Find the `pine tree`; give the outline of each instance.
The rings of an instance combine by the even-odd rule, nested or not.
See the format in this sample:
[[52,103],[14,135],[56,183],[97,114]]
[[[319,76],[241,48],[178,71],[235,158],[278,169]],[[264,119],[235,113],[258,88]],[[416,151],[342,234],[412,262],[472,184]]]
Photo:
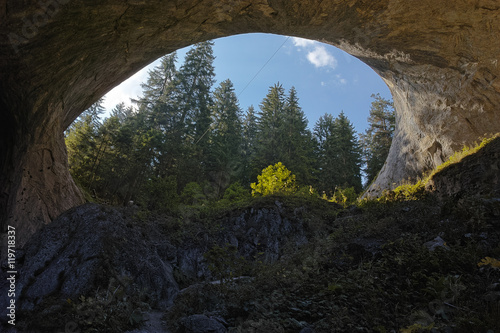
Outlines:
[[342,111],[341,114],[336,118],[328,114],[320,117],[314,129],[314,135],[317,143],[318,169],[318,189],[328,194],[333,194],[336,188],[344,188],[353,187],[358,192],[362,190],[361,181],[361,151],[354,127]]
[[313,148],[311,133],[307,128],[308,122],[299,104],[296,89],[292,86],[286,99],[284,107],[284,114],[282,127],[280,131],[282,138],[282,160],[298,178],[301,183],[310,183],[312,172]]
[[257,173],[252,173],[253,171],[251,166],[254,165],[255,155],[256,157],[258,127],[257,122],[258,121],[253,104],[247,110],[246,114],[243,121],[242,134],[243,138],[242,149],[242,164],[241,183],[248,186],[257,175]]
[[320,191],[329,194],[334,192],[337,181],[339,178],[339,171],[336,165],[336,151],[335,144],[336,146],[335,138],[336,134],[335,121],[334,117],[330,114],[325,114],[319,118],[314,127],[314,136],[316,143],[316,157],[317,155],[316,167],[317,173],[316,178],[318,182],[316,188]]
[[206,161],[208,157],[209,132],[211,123],[211,93],[210,91],[215,79],[213,62],[215,58],[213,54],[213,42],[209,41],[201,43],[195,44],[195,46],[187,52],[185,62],[178,72],[178,92],[177,105],[180,117],[177,130],[178,140],[182,141],[183,146],[181,163],[179,166],[183,172],[183,179],[179,188],[183,188],[185,184],[191,181],[200,181],[206,178]]
[[357,134],[352,123],[348,119],[342,111],[341,113],[335,120],[335,137],[336,163],[339,169],[339,177],[337,181],[337,186],[344,188],[353,187],[358,192],[362,191],[361,170],[361,148],[359,143]]
[[209,159],[211,163],[210,170],[210,178],[216,185],[215,195],[220,198],[227,186],[238,178],[241,171],[241,151],[242,135],[241,110],[239,106],[232,82],[229,79],[222,82],[215,90],[213,94],[212,119],[213,117],[212,130],[210,135],[211,139]]
[[65,132],[65,138],[68,154],[68,158],[71,174],[78,184],[88,189],[94,178],[96,165],[100,157],[99,146],[99,129],[101,125],[100,117],[104,111],[103,103],[103,99],[101,98],[79,116]]
[[269,92],[260,105],[260,109],[258,123],[257,148],[254,163],[254,169],[258,170],[257,173],[265,167],[280,162],[282,158],[283,140],[282,131],[284,119],[285,91],[281,84],[277,83],[269,89]]
[[171,103],[172,94],[175,88],[175,83],[177,71],[175,65],[177,58],[176,52],[174,52],[161,58],[160,64],[148,72],[148,78],[146,82],[141,84],[141,88],[143,89],[143,96],[134,102],[138,104],[139,110],[147,110],[151,111],[159,102],[166,103]]
[[375,98],[371,105],[369,119],[368,117],[369,126],[365,133],[360,135],[363,149],[363,158],[365,166],[365,172],[367,180],[366,184],[370,184],[376,177],[383,166],[388,155],[392,140],[395,128],[395,114],[392,102],[381,97],[380,94],[374,94],[370,97]]
[[149,72],[149,76],[146,84],[142,84],[143,91],[143,95],[139,100],[135,101],[139,106],[138,113],[144,116],[145,126],[148,127],[150,136],[155,137],[154,143],[157,145],[151,149],[154,156],[152,160],[155,177],[165,177],[175,172],[175,166],[180,154],[180,140],[176,140],[175,132],[179,121],[177,100],[179,95],[179,89],[178,74],[175,64],[177,57],[176,52],[162,57],[159,65]]

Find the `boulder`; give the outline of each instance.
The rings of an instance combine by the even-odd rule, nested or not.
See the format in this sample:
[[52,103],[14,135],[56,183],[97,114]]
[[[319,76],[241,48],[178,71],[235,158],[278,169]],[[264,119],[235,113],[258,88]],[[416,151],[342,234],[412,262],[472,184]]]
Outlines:
[[225,333],[228,331],[223,324],[216,318],[209,317],[204,315],[193,315],[181,319],[181,324],[184,328],[184,332],[189,333]]

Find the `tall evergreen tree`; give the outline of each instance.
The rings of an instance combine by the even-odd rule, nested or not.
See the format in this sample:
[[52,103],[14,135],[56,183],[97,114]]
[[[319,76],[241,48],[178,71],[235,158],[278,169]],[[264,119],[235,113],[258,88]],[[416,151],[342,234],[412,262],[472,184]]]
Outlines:
[[317,142],[318,170],[318,188],[327,193],[333,193],[337,187],[354,187],[356,191],[360,192],[362,188],[361,179],[361,151],[354,127],[343,112],[336,118],[327,114],[320,118],[316,124],[314,131],[315,138]]
[[258,123],[257,150],[254,166],[258,174],[263,168],[281,161],[282,157],[283,141],[282,131],[284,119],[285,91],[281,84],[277,83],[269,89],[269,92],[260,105],[260,109]]
[[239,177],[241,165],[241,151],[242,135],[241,110],[239,106],[232,82],[229,79],[222,82],[215,90],[213,94],[213,101],[212,114],[213,122],[212,122],[210,158],[211,163],[210,172],[211,181],[216,182],[216,196],[220,196],[228,185]]
[[334,191],[337,184],[337,179],[339,179],[339,171],[336,165],[336,151],[335,144],[336,146],[335,138],[336,134],[335,121],[334,117],[330,114],[325,114],[319,118],[314,127],[314,136],[316,143],[316,168],[317,174],[315,178],[318,182],[316,186],[317,189],[328,194],[332,193]]
[[378,94],[370,96],[375,100],[371,103],[370,114],[368,119],[369,125],[364,134],[360,135],[363,151],[363,158],[365,166],[365,172],[367,180],[367,184],[370,184],[376,177],[383,166],[388,155],[395,129],[395,115],[392,101],[383,98]]
[[143,89],[143,96],[137,100],[133,100],[138,106],[140,110],[151,110],[160,102],[167,103],[171,103],[172,94],[175,87],[175,83],[177,71],[175,65],[177,58],[176,52],[174,52],[161,58],[160,64],[148,72],[148,78],[146,82],[141,84],[141,88]]
[[164,177],[174,172],[175,166],[180,154],[180,140],[176,140],[175,131],[178,126],[179,121],[177,100],[179,95],[177,72],[175,65],[177,57],[175,52],[161,58],[160,64],[148,73],[149,75],[146,83],[140,85],[143,89],[143,96],[139,99],[134,101],[138,104],[138,113],[144,116],[145,125],[148,129],[150,136],[155,138],[154,142],[156,146],[150,148],[153,155],[152,161],[154,176],[159,177]]
[[183,171],[183,182],[180,187],[181,188],[190,181],[200,181],[205,179],[206,163],[208,152],[209,135],[207,135],[210,129],[211,121],[211,95],[210,91],[212,86],[215,81],[215,76],[213,62],[215,58],[213,54],[213,42],[208,41],[197,44],[187,52],[185,62],[178,72],[179,92],[177,106],[180,114],[180,118],[178,124],[183,127],[178,131],[179,138],[183,141],[183,165],[180,166]]
[[242,134],[243,138],[242,149],[242,169],[241,182],[245,185],[249,185],[258,174],[257,172],[253,173],[252,165],[254,165],[255,155],[256,157],[257,141],[258,125],[257,123],[258,119],[255,112],[253,105],[251,105],[247,110],[246,114],[243,120]]
[[312,173],[313,147],[311,133],[307,128],[308,122],[306,117],[299,104],[296,89],[292,86],[286,99],[284,107],[284,114],[282,127],[280,131],[282,138],[282,161],[298,178],[301,183],[310,183]]
[[336,163],[339,169],[339,177],[336,184],[344,188],[353,186],[357,193],[362,190],[361,169],[361,147],[358,140],[358,136],[353,125],[342,111],[341,113],[335,120],[335,124],[336,134],[335,139]]
[[74,179],[82,186],[86,188],[92,183],[95,176],[95,168],[100,156],[98,149],[99,145],[99,129],[101,125],[100,117],[104,111],[103,103],[103,99],[101,98],[79,116],[65,132],[65,138],[68,154],[68,159],[71,173]]

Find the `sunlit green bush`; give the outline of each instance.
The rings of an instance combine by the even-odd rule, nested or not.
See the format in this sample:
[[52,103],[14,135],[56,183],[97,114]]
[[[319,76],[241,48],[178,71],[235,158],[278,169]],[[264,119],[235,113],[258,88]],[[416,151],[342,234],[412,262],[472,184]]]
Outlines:
[[258,176],[258,183],[252,183],[251,186],[253,196],[261,195],[282,194],[291,194],[297,191],[296,178],[280,161],[277,164],[268,166],[268,167],[262,170],[262,174]]
[[332,197],[329,201],[336,203],[344,207],[344,208],[355,203],[357,201],[358,195],[353,187],[346,188],[344,189],[340,187],[337,187]]

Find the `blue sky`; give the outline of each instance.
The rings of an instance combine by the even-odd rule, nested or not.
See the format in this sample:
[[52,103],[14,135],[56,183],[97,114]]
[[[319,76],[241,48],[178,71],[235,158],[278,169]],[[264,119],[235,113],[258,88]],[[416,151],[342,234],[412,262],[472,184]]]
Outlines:
[[[337,116],[342,110],[353,123],[358,132],[363,132],[367,125],[367,120],[372,99],[371,94],[380,93],[383,98],[392,99],[388,88],[380,77],[370,68],[359,60],[332,46],[314,41],[271,34],[247,34],[218,39],[214,41],[215,69],[217,82],[214,87],[228,78],[233,82],[242,110],[246,111],[251,104],[258,110],[259,105],[271,86],[279,81],[287,91],[294,85],[298,93],[299,102],[309,121],[311,130],[319,117],[327,113]],[[108,93],[105,98],[104,105],[109,112],[117,103],[124,102],[130,106],[130,98],[136,98],[141,95],[140,83],[147,81],[147,71],[155,66],[154,62]],[[189,48],[178,50],[179,68],[182,63],[185,54]],[[254,78],[260,69],[262,71]]]

